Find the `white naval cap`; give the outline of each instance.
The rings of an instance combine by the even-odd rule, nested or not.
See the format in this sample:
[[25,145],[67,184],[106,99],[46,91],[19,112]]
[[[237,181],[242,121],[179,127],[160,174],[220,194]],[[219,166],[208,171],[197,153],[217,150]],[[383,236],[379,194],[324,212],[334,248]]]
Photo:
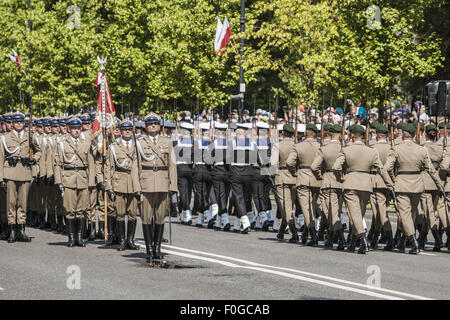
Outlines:
[[208,122],[202,122],[200,123],[199,124],[199,128],[203,130],[210,130],[210,123]]
[[223,123],[216,121],[214,124],[214,126],[215,128],[220,130],[224,130],[228,129],[228,124],[224,123]]
[[256,127],[259,129],[269,129],[269,124],[265,122],[261,122],[263,121],[259,122],[256,122]]
[[188,130],[192,130],[194,129],[194,125],[188,122],[181,122],[180,124],[180,128]]
[[237,128],[250,129],[252,129],[252,124],[250,123],[238,123],[237,126]]

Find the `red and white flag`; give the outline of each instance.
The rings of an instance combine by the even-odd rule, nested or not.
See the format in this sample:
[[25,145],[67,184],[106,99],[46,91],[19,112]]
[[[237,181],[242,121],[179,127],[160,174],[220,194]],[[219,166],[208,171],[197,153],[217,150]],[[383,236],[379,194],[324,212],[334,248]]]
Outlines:
[[12,49],[12,56],[11,54],[7,54],[11,61],[16,67],[19,71],[25,72],[26,71],[22,70],[22,60],[20,56],[16,53],[14,49]]
[[230,38],[232,34],[228,19],[225,16],[223,24],[221,22],[219,16],[217,19],[216,35],[215,36],[214,50],[213,50],[215,55],[220,54],[224,54],[226,50],[225,49],[225,48],[230,41]]
[[[102,67],[102,70],[98,74],[94,82],[97,86],[97,96],[98,94],[97,103],[97,110],[96,117],[92,126],[92,139],[96,138],[102,133],[102,129],[104,126],[107,131],[111,130],[114,126],[115,111],[112,100],[107,79],[106,78],[105,71]],[[103,97],[102,90],[102,83],[104,86],[104,95]],[[101,138],[96,141],[100,142]]]

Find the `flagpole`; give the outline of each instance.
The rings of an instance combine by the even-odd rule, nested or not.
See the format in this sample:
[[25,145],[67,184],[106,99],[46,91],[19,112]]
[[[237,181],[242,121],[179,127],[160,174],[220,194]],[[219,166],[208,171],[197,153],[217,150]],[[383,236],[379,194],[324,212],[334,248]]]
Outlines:
[[[102,128],[103,150],[103,155],[102,159],[103,165],[103,182],[106,186],[106,160],[105,162],[106,156],[106,109],[105,105],[106,101],[105,93],[106,89],[106,81],[105,74],[104,63],[106,63],[106,59],[103,59],[101,65],[101,87],[102,109]],[[107,193],[105,187],[104,194],[104,215],[105,213],[104,220],[104,234],[105,246],[107,239],[107,226],[108,228],[107,215],[108,210],[107,203]]]

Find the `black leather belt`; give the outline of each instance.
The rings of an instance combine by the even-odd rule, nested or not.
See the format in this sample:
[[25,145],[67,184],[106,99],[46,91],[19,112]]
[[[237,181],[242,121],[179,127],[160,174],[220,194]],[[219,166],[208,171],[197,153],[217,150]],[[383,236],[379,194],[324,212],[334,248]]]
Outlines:
[[413,175],[420,174],[420,171],[401,171],[396,174],[400,175]]
[[127,169],[121,168],[116,166],[115,169],[116,172],[122,172],[130,174],[131,173],[131,169]]
[[[288,167],[278,167],[278,170],[288,170]],[[450,174],[450,173],[449,172],[449,174]]]
[[346,172],[349,173],[363,173],[370,174],[370,173],[369,171],[357,170],[350,170]]
[[64,170],[67,171],[78,171],[87,170],[88,167],[64,167]]
[[158,167],[154,166],[156,167],[150,166],[142,166],[142,169],[145,170],[162,171],[168,171],[168,167],[167,166],[163,167]]
[[311,166],[301,166],[298,168],[303,169],[311,169]]

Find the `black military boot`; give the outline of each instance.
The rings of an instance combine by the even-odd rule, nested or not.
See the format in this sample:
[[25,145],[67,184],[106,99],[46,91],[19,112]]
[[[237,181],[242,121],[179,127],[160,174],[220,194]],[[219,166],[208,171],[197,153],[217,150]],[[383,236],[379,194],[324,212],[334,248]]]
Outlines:
[[90,222],[88,225],[88,230],[87,234],[88,238],[88,241],[94,241],[95,239],[95,232],[96,234],[95,226],[95,222]]
[[344,232],[344,231],[345,230],[341,229],[337,231],[337,234],[339,239],[338,243],[337,250],[344,250],[347,244],[346,243]]
[[16,226],[15,224],[11,224],[10,226],[9,224],[9,232],[8,243],[12,243],[16,242],[17,238],[16,231]]
[[322,220],[319,227],[318,236],[318,241],[324,241],[324,235],[327,228],[327,225],[324,220]]
[[284,240],[284,233],[286,232],[284,232],[286,228],[286,224],[283,219],[281,223],[276,237],[280,240]]
[[386,244],[386,231],[385,233],[383,228],[382,227],[380,234],[380,238],[378,242],[378,244]]
[[2,231],[0,235],[0,240],[7,240],[9,237],[9,230],[10,230],[7,223],[2,223]]
[[85,240],[82,235],[83,234],[85,229],[86,229],[86,222],[84,218],[77,218],[79,219],[74,219],[75,229],[75,245],[81,247],[86,247],[86,243]]
[[418,245],[420,250],[424,250],[425,248],[425,238],[427,231],[422,229],[421,228],[421,233],[420,231],[419,236],[417,240],[418,241]]
[[299,238],[297,230],[295,226],[295,224],[293,220],[292,219],[289,223],[289,229],[291,233],[292,237],[289,239],[289,243],[297,243],[299,240]]
[[393,251],[394,247],[394,241],[392,233],[392,230],[390,230],[383,233],[385,234],[386,244],[383,250],[386,251]]
[[409,237],[409,241],[411,244],[411,251],[410,249],[409,254],[418,254],[420,251],[418,243],[414,234],[410,236]]
[[[307,243],[308,239],[308,228],[305,227],[303,230],[301,237],[301,242],[304,246]],[[314,230],[315,232],[315,229]],[[317,238],[317,235],[316,236]]]
[[359,235],[358,236],[360,240],[360,247],[358,251],[358,254],[365,254],[369,252],[369,246],[365,233],[363,233]]
[[450,225],[446,230],[447,240],[446,244],[447,244],[446,246],[449,251],[450,251]]
[[112,244],[114,245],[119,244],[119,241],[117,233],[117,218],[115,217],[113,217],[112,222]]
[[104,230],[105,226],[105,222],[104,221],[100,221],[98,222],[99,226],[96,236],[97,240],[98,239],[104,240],[105,238]]
[[373,220],[371,226],[371,227],[368,233],[367,238],[367,239],[370,243],[373,237],[373,235],[375,231],[375,220]]
[[356,236],[351,233],[350,231],[347,241],[348,242],[347,251],[352,252],[354,252],[356,247]]
[[51,215],[52,218],[50,224],[50,230],[52,231],[56,231],[57,229],[56,213],[53,212]]
[[61,217],[63,218],[63,222],[64,226],[62,233],[64,235],[68,233],[67,222],[67,220],[65,216]]
[[67,247],[74,247],[75,245],[74,237],[75,229],[75,220],[73,219],[66,219],[66,225],[68,237],[68,242]]
[[155,259],[156,259],[160,260],[164,258],[163,254],[161,252],[161,242],[164,230],[164,224],[155,224],[155,230],[154,245],[152,248]]
[[134,239],[136,227],[137,220],[130,220],[129,218],[127,225],[127,249],[134,250],[139,250],[139,247],[135,245]]
[[307,246],[311,246],[314,247],[318,246],[318,237],[316,232],[315,227],[311,227],[310,229],[309,227],[310,240],[307,244]]
[[400,244],[403,233],[400,227],[398,225],[394,238],[394,246],[398,248]]
[[328,230],[328,236],[327,240],[324,245],[324,246],[329,248],[333,248],[333,244],[334,232],[332,230]]
[[380,233],[379,231],[375,230],[374,229],[372,236],[372,240],[370,242],[370,248],[371,250],[375,250],[378,249],[378,240]]
[[45,212],[39,214],[40,218],[40,222],[39,229],[43,230],[46,229],[47,222],[46,221],[46,216]]
[[25,230],[25,224],[19,224],[17,230],[17,241],[22,242],[31,242],[31,238],[26,235]]
[[125,234],[125,221],[116,221],[117,232],[119,240],[119,249],[118,247],[117,251],[123,251],[126,249]]
[[398,243],[397,249],[398,248],[400,252],[405,252],[406,242],[406,236],[403,232],[402,235]]
[[63,216],[59,216],[61,215],[57,216],[57,227],[56,231],[59,233],[63,233],[64,231],[64,227]]
[[435,244],[433,248],[433,251],[440,251],[443,246],[443,244],[437,228],[438,227],[434,226],[431,231],[435,241]]
[[146,258],[146,262],[149,263],[150,263],[153,258],[152,250],[153,236],[153,228],[151,224],[142,224],[143,233],[144,237],[144,240],[146,248],[146,254],[147,254]]
[[347,242],[349,245],[351,240],[352,234],[352,226],[350,225],[347,238]]

